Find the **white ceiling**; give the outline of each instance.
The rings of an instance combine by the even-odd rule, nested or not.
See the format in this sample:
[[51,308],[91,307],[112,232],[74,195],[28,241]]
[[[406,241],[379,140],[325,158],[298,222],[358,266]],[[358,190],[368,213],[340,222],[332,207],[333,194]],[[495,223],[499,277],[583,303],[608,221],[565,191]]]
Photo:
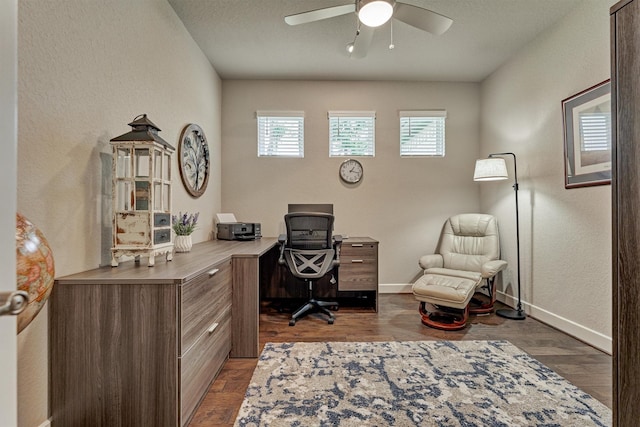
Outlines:
[[512,55],[546,29],[552,26],[582,0],[403,0],[403,2],[426,8],[452,18],[454,22],[450,29],[441,36],[434,36],[395,20],[393,24],[394,49],[389,51],[390,23],[377,29],[367,57],[360,59],[350,59],[346,51],[346,44],[353,40],[356,27],[355,13],[297,26],[289,26],[284,21],[284,16],[319,8],[348,4],[351,0],[168,0],[194,39],[209,59],[222,79],[372,80],[423,81],[453,81],[476,82],[482,81]]

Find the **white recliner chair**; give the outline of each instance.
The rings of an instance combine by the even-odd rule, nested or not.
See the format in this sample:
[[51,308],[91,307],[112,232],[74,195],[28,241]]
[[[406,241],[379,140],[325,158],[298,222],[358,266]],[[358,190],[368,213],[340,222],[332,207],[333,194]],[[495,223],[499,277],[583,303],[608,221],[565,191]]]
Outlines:
[[425,273],[412,286],[413,294],[420,303],[419,309],[423,325],[446,330],[457,330],[465,327],[469,314],[488,313],[492,311],[495,300],[495,275],[507,266],[507,262],[499,259],[500,253],[498,226],[496,218],[490,215],[470,213],[453,216],[446,221],[442,233],[437,254],[426,255],[420,258],[419,264]]

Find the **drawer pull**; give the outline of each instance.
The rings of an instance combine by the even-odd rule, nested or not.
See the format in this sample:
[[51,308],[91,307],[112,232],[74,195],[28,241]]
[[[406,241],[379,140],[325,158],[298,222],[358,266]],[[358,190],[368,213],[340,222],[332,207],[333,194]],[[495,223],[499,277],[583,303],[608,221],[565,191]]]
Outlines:
[[215,275],[219,270],[220,269],[213,269],[208,272],[209,277],[211,277]]
[[217,323],[212,324],[208,329],[208,333],[211,334],[212,334],[219,325],[219,323],[215,322]]
[[355,244],[351,244],[351,247],[363,247],[363,244],[357,244],[353,243]]
[[361,263],[365,262],[361,259],[354,259],[350,261],[353,263]]

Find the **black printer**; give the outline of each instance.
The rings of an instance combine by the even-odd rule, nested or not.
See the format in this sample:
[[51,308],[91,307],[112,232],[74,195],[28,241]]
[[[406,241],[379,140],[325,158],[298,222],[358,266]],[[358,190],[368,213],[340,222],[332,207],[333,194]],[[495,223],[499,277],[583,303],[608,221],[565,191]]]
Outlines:
[[217,239],[224,240],[256,240],[261,238],[261,223],[256,223],[231,222],[227,223],[217,223]]

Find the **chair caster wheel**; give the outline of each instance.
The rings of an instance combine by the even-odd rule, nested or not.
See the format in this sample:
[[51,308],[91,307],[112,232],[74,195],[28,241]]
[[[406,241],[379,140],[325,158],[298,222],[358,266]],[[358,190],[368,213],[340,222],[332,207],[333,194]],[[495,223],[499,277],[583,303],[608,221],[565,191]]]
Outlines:
[[292,319],[292,320],[289,321],[289,326],[295,326],[296,321]]
[[328,322],[328,324],[334,324],[334,319],[329,319]]
[[337,311],[339,310],[339,306],[337,305],[333,306],[332,309],[333,311]]

